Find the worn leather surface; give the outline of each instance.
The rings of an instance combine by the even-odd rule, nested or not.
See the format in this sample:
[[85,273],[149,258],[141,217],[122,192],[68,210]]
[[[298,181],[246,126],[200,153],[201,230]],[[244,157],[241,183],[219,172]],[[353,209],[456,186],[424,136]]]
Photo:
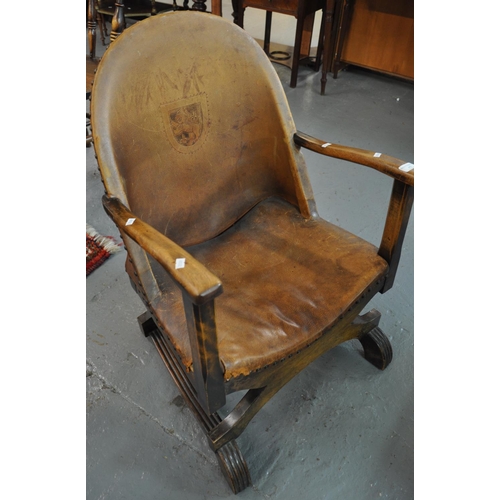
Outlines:
[[[226,380],[258,370],[299,350],[320,336],[374,280],[384,275],[388,267],[374,246],[318,218],[302,155],[293,141],[295,128],[281,84],[267,56],[247,33],[225,19],[198,12],[174,12],[149,18],[128,28],[106,51],[97,69],[91,104],[92,123],[96,153],[107,194],[118,197],[138,217],[188,250],[221,280],[225,292],[214,300],[219,352]],[[124,237],[133,264],[126,267],[145,302],[150,303],[189,370],[192,362],[181,294],[160,265],[151,260],[134,242]]]
[[[295,207],[280,199],[270,198],[260,203],[228,230],[216,238],[187,249],[223,282],[224,293],[215,300],[215,309],[220,358],[225,370],[225,379],[248,374],[298,351],[315,339],[344,312],[373,281],[383,276],[387,269],[387,263],[377,255],[377,248],[363,240],[319,218],[305,219]],[[179,351],[186,366],[192,363],[181,294],[159,265],[152,261],[152,266],[163,295],[155,305],[156,313]]]
[[298,172],[302,157],[293,142],[294,125],[280,82],[266,55],[248,33],[226,20],[216,16],[207,19],[206,14],[195,12],[172,12],[144,20],[132,26],[107,49],[99,66],[92,97],[92,120],[95,146],[108,195],[119,197],[137,216],[180,245],[197,244],[220,234],[260,201],[272,195],[277,195],[298,206],[306,216],[312,197],[305,172]]

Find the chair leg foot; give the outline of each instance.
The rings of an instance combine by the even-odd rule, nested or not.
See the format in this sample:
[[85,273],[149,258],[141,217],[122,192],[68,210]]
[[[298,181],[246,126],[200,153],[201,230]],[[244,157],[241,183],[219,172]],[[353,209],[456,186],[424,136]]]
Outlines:
[[236,494],[242,491],[251,484],[251,480],[249,470],[245,460],[235,441],[231,441],[219,449],[215,452],[217,456],[222,472],[233,492]]
[[391,362],[393,355],[392,347],[389,340],[379,327],[375,327],[367,333],[359,337],[359,339],[363,347],[366,359],[376,367],[381,370],[384,370]]
[[[144,335],[151,338],[160,355],[186,403],[193,413],[211,444],[210,432],[223,421],[218,412],[208,415],[198,402],[195,389],[185,373],[181,363],[173,353],[173,349],[158,328],[150,312],[147,311],[138,317],[138,322]],[[245,460],[234,439],[214,451],[218,459],[223,474],[232,490],[236,494],[248,487],[251,483],[249,470]]]

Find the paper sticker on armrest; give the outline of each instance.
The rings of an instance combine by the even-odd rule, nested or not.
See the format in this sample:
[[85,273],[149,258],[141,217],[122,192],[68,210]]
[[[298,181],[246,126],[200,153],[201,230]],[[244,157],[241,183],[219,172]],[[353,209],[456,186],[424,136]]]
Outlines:
[[399,167],[399,169],[405,172],[408,172],[414,169],[414,164],[412,163],[407,162]]

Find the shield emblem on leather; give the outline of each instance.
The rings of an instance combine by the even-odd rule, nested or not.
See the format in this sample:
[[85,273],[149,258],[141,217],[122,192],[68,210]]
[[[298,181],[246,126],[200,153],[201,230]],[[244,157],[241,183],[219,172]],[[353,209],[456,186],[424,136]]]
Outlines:
[[184,153],[193,153],[199,149],[203,144],[207,136],[209,123],[208,116],[208,109],[206,95],[202,93],[195,96],[189,97],[166,104],[162,104],[160,108],[162,115],[166,134],[173,148],[179,152]]

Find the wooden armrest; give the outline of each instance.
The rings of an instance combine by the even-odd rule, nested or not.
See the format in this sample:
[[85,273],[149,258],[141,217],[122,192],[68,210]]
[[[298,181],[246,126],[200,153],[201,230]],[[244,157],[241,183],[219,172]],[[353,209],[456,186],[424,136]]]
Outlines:
[[376,152],[351,147],[328,143],[298,131],[294,134],[294,141],[296,145],[303,147],[324,155],[360,164],[377,170],[389,176],[410,186],[414,186],[414,170],[406,171],[399,168],[408,163],[404,161],[387,155],[374,156]]
[[[194,304],[199,305],[206,303],[222,293],[222,285],[219,279],[202,264],[181,247],[164,235],[132,214],[119,199],[104,195],[102,200],[105,210],[119,228],[143,248],[149,254],[159,262],[185,292]],[[178,269],[174,266],[179,258],[185,258],[185,267]],[[132,224],[126,222],[133,219]]]
[[[389,270],[381,293],[388,291],[393,285],[401,254],[402,246],[412,207],[414,193],[414,173],[413,166],[399,159],[385,155],[375,156],[375,152],[366,150],[328,143],[297,131],[294,135],[294,141],[297,145],[328,156],[352,162],[372,168],[392,177],[394,181],[384,230],[378,254],[388,262]],[[409,171],[401,170],[402,165],[413,168]]]

